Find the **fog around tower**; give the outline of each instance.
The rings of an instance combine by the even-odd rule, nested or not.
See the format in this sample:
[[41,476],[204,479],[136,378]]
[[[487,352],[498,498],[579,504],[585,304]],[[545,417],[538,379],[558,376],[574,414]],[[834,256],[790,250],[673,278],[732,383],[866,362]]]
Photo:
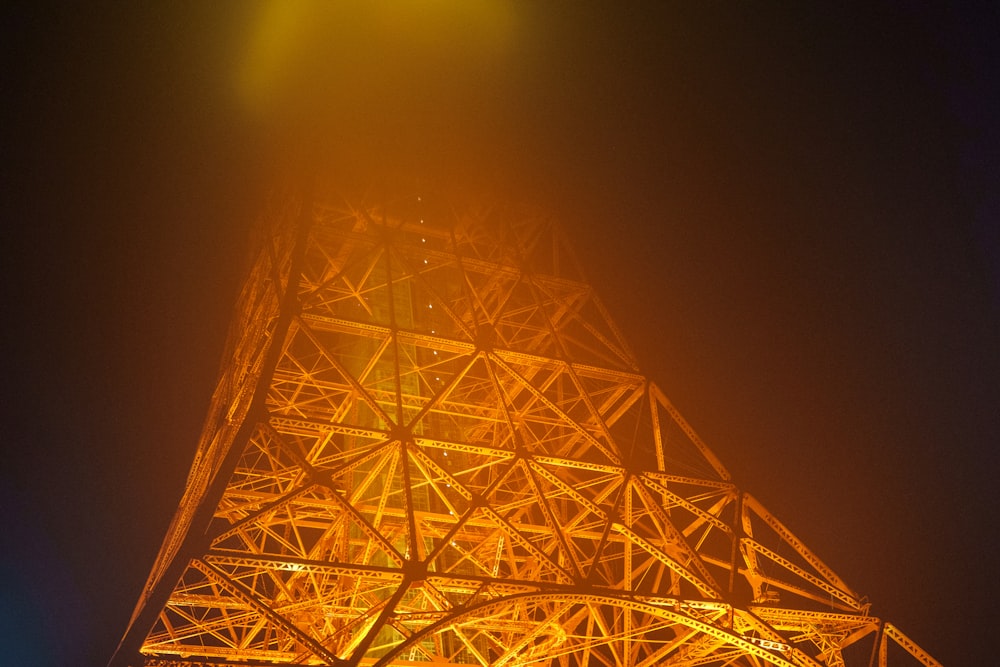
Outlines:
[[210,395],[249,243],[247,233],[276,179],[323,177],[356,193],[428,188],[462,198],[531,200],[563,220],[587,272],[642,364],[732,473],[856,588],[946,665],[983,663],[996,586],[987,575],[998,561],[991,531],[1000,419],[1000,257],[995,196],[998,169],[995,11],[876,3],[866,8],[510,3],[203,3],[5,9],[4,142],[5,462],[3,470],[5,618],[13,659],[23,664],[103,664],[118,640],[182,490]]

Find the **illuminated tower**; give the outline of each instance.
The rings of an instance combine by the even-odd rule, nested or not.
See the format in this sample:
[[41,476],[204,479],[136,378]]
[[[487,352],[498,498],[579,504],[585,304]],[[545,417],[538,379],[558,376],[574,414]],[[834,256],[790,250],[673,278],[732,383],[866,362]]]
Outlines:
[[375,205],[289,196],[277,199],[263,220],[260,248],[240,300],[224,364],[183,498],[112,665],[576,665],[939,665],[894,626],[869,614],[868,604],[757,501],[732,483],[727,470],[642,372],[550,219],[517,208],[443,209],[417,196]]

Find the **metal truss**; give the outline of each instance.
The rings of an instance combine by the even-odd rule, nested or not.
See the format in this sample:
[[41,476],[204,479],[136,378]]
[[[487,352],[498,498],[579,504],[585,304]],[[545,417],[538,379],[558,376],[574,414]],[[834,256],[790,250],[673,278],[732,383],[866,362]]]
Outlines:
[[558,227],[542,216],[516,209],[443,210],[414,197],[386,204],[339,205],[281,197],[265,217],[259,254],[241,297],[225,365],[183,499],[113,665],[527,665],[681,665],[810,666],[939,664],[892,625],[869,614],[868,604],[758,501],[731,483],[728,472],[656,386],[640,373],[632,354],[572,256]]

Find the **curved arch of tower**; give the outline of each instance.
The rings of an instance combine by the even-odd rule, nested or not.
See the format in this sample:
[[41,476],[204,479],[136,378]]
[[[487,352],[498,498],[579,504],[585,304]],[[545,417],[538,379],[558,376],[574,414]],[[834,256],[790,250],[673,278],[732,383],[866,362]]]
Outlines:
[[725,468],[660,391],[638,368],[631,352],[574,259],[559,228],[542,215],[515,208],[444,209],[416,196],[375,204],[288,196],[276,198],[263,220],[257,255],[239,301],[222,371],[182,500],[112,665],[523,665],[584,666],[695,665],[810,666],[939,664],[891,623],[871,615],[867,603],[756,499],[733,484]]

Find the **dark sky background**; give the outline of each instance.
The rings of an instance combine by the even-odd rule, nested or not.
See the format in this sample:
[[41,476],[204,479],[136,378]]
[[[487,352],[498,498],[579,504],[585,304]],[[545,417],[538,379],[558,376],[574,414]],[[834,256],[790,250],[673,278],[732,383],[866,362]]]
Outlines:
[[363,3],[337,12],[292,4],[153,2],[3,9],[2,76],[3,429],[0,636],[8,665],[104,665],[117,645],[181,493],[213,385],[252,221],[276,175],[318,163],[350,184],[373,183],[536,202],[553,210],[569,230],[590,277],[651,375],[745,487],[891,620],[948,666],[992,664],[998,621],[997,477],[1000,415],[1000,100],[997,9],[896,2],[819,8],[817,3]]

